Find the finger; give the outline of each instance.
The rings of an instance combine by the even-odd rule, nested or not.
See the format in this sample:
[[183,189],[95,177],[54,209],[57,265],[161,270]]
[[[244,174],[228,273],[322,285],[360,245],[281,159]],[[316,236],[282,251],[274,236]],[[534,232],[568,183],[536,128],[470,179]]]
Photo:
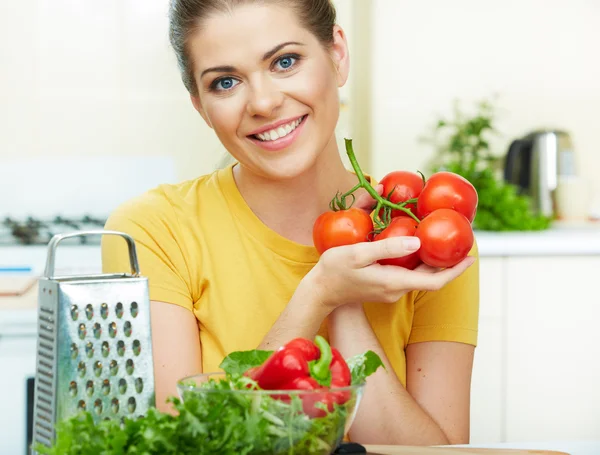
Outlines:
[[435,273],[440,271],[444,269],[442,269],[437,267],[433,267],[426,264],[422,263],[413,270],[418,271],[426,273]]
[[[355,202],[354,207],[370,212],[375,208],[376,204],[375,200],[368,192],[364,191],[357,198]],[[374,188],[380,196],[383,191],[383,185],[379,184]]]
[[474,257],[469,256],[455,266],[434,273],[430,273],[426,271],[409,271],[412,273],[405,273],[401,279],[406,287],[416,290],[420,290],[433,291],[441,289],[447,284],[465,272],[476,260]]
[[365,267],[374,263],[382,259],[402,257],[414,252],[420,248],[420,241],[418,237],[412,236],[401,236],[383,239],[373,242],[363,242],[352,245],[346,250],[351,257],[348,259],[357,267]]

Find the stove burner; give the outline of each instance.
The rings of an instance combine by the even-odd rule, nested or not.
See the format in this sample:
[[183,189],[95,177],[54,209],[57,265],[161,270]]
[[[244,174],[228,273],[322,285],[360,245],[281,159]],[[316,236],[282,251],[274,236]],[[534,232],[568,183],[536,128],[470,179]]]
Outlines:
[[[62,233],[81,230],[98,229],[103,229],[106,220],[93,217],[89,215],[86,215],[81,218],[69,218],[58,216],[51,220],[42,220],[30,217],[24,220],[16,220],[9,217],[5,218],[0,229],[0,244],[46,245],[54,235]],[[99,243],[99,238],[81,236],[74,239],[66,239],[65,242],[74,241],[80,244]]]

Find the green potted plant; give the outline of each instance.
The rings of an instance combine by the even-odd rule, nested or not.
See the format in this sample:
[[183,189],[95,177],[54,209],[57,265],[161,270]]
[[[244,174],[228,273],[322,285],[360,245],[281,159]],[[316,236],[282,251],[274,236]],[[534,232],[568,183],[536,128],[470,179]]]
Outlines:
[[503,162],[503,157],[493,154],[489,141],[491,134],[497,134],[494,124],[494,108],[491,102],[485,100],[477,103],[476,112],[472,115],[465,114],[459,107],[459,103],[455,102],[452,118],[439,118],[433,129],[432,135],[423,139],[435,147],[436,153],[430,165],[432,172],[445,170],[457,173],[469,180],[477,188],[479,199],[477,214],[473,223],[474,229],[490,231],[528,231],[543,230],[550,227],[553,219],[535,214],[531,209],[530,200],[526,195],[520,194],[518,188],[506,182],[497,172]]

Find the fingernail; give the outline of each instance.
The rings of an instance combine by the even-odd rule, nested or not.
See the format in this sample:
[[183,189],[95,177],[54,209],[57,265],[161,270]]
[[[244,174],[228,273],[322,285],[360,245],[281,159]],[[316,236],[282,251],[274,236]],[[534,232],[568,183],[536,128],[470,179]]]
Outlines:
[[414,251],[420,248],[420,239],[417,237],[408,237],[404,239],[403,244],[405,249],[410,251]]

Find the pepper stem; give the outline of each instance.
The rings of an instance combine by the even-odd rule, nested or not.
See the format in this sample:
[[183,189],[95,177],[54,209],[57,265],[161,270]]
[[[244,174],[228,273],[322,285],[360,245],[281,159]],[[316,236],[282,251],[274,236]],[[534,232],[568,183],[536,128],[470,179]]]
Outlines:
[[[346,151],[350,162],[360,183],[356,186],[364,188],[374,199],[377,203],[390,208],[402,211],[413,218],[418,224],[421,221],[410,210],[404,207],[408,204],[408,201],[398,204],[393,203],[387,199],[380,196],[367,180],[357,161],[356,157],[354,153],[351,139],[345,138]],[[377,212],[376,216],[378,216]]]
[[331,348],[328,342],[321,336],[317,335],[315,338],[315,343],[320,351],[320,356],[318,360],[310,362],[309,363],[311,375],[320,385],[329,386],[331,382],[331,376],[330,365],[333,357]]

